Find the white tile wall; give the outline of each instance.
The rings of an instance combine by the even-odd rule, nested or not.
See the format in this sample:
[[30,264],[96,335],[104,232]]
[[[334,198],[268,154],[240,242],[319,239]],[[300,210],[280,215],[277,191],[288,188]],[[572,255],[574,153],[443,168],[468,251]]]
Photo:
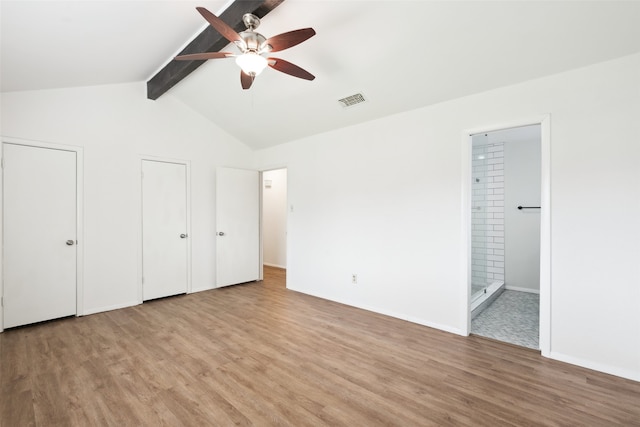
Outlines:
[[504,143],[494,143],[487,145],[477,145],[473,147],[472,174],[472,281],[475,284],[487,284],[504,280]]

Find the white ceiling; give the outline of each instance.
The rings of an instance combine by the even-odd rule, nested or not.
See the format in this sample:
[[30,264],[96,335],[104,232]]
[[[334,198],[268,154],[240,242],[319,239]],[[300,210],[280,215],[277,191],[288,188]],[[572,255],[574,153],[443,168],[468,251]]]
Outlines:
[[[264,70],[247,92],[240,89],[239,70],[232,59],[210,60],[164,95],[177,98],[255,150],[375,118],[640,52],[640,1],[510,1],[287,0],[265,17],[258,31],[267,37],[294,29],[313,27],[318,35],[299,45],[273,55],[301,66],[316,76],[314,81],[301,80],[270,69]],[[1,0],[1,91],[29,90],[146,81],[206,25],[194,6],[203,6],[219,14],[227,1],[201,1],[113,0],[107,1]],[[365,95],[367,102],[345,110],[336,100],[359,92]]]

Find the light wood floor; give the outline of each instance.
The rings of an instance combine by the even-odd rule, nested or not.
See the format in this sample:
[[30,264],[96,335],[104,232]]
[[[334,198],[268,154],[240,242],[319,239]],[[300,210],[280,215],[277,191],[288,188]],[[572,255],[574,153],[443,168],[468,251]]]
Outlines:
[[627,380],[542,358],[537,352],[475,337],[461,337],[286,290],[283,271],[266,267],[266,281],[149,302],[139,306],[78,318],[70,318],[7,331],[0,335],[0,425],[5,426],[182,425],[199,426],[256,425],[407,426],[436,425],[560,425],[587,426],[640,425],[640,383]]

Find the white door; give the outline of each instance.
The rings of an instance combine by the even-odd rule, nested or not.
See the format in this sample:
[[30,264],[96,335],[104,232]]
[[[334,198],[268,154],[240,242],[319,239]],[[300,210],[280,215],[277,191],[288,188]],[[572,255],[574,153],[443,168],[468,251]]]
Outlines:
[[4,327],[8,328],[67,316],[76,314],[76,274],[77,254],[76,249],[77,215],[76,152],[11,144],[4,144],[3,193],[3,213]]
[[260,237],[259,230],[259,175],[257,171],[225,168],[218,168],[216,176],[216,199],[217,243],[216,254],[217,286],[224,286],[258,280],[259,276]]
[[188,272],[187,197],[187,169],[185,164],[146,160],[142,160],[142,247],[143,301],[187,292]]

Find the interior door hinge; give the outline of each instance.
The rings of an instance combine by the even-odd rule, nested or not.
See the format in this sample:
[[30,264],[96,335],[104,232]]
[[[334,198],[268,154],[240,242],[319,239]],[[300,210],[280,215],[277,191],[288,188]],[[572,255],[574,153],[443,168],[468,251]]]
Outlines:
[[144,284],[144,275],[142,278],[142,284]]
[[3,297],[0,297],[0,306],[4,307],[2,306],[4,306],[3,303]]

